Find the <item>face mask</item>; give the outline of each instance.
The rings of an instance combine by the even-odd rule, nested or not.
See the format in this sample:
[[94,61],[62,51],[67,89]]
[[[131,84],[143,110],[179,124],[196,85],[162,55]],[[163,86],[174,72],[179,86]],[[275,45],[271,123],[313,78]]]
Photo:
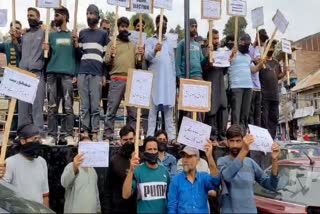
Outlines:
[[158,160],[158,153],[152,153],[144,152],[144,160],[150,164],[156,164]]
[[127,31],[120,31],[118,36],[117,36],[121,41],[125,42],[129,42],[129,37],[131,34]]
[[128,142],[126,143],[123,145],[122,144],[121,150],[124,156],[128,158],[130,158],[134,150],[134,143]]
[[158,149],[160,152],[163,152],[167,150],[167,144],[164,142],[160,142],[158,146],[159,146]]
[[237,157],[241,150],[241,148],[231,148],[230,151],[230,155],[234,157]]
[[96,18],[87,18],[87,23],[89,27],[95,27],[98,23],[100,21]]
[[35,141],[33,142],[29,142],[23,145],[21,145],[20,149],[20,153],[29,158],[37,158],[39,156],[40,152],[40,145],[41,145],[39,141]]
[[249,53],[249,45],[239,45],[238,48],[239,52],[243,53],[241,54],[245,54]]
[[61,27],[63,23],[63,21],[61,20],[56,20],[55,23],[56,28],[57,27]]
[[268,51],[267,56],[268,57],[272,57],[274,52],[275,51]]
[[30,28],[34,28],[39,26],[39,22],[37,20],[33,19],[28,19],[28,21]]

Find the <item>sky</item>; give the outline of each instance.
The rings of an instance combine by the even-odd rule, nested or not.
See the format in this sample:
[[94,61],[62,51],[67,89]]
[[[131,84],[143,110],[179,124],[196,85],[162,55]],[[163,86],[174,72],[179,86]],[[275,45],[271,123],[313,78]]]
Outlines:
[[[251,17],[251,10],[257,7],[264,6],[265,25],[263,26],[267,31],[270,36],[275,28],[272,19],[278,8],[281,11],[289,22],[289,25],[285,34],[277,33],[276,38],[284,38],[295,41],[318,32],[320,32],[320,25],[316,24],[320,17],[319,11],[320,5],[320,0],[247,0],[247,15],[246,17],[248,24],[246,31],[248,33],[254,38],[255,33],[255,29],[252,28]],[[173,11],[165,11],[165,14],[168,18],[168,30],[179,24],[182,26],[184,25],[184,0],[173,0]],[[115,7],[107,4],[107,0],[79,0],[78,19],[78,23],[86,24],[86,9],[89,4],[95,4],[104,11],[115,11]],[[201,7],[200,0],[190,0],[190,18],[196,18],[198,22],[198,31],[201,36],[206,36],[208,29],[208,22],[205,20],[201,20]],[[35,6],[35,0],[16,0],[16,19],[22,22],[23,26],[27,28],[27,8],[31,6]],[[226,13],[226,0],[223,0],[222,13],[222,19],[218,20],[214,22],[214,28],[220,31],[221,37],[225,25],[229,17]],[[73,24],[74,4],[74,0],[62,0],[62,4],[68,8],[71,17],[68,27],[72,30]],[[12,12],[10,0],[0,0],[0,9],[8,9],[8,20],[11,20]],[[119,12],[121,16],[127,16],[129,19],[134,13],[130,12],[126,12],[124,8],[120,8]],[[46,9],[40,9],[41,17],[42,22],[46,20]],[[10,26],[0,27],[0,31],[4,33],[8,32]],[[157,9],[155,9],[154,14],[150,15],[154,18],[161,12]],[[53,20],[53,9],[51,15]]]

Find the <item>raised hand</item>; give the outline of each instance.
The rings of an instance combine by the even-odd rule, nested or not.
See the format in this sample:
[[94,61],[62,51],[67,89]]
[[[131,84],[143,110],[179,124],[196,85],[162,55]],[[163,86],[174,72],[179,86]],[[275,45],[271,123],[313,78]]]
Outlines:
[[272,155],[272,160],[277,160],[279,159],[281,150],[279,145],[275,142],[274,142],[272,146],[272,152],[271,157]]
[[74,157],[73,162],[73,167],[75,175],[77,175],[79,171],[79,168],[82,163],[84,159],[84,155],[82,154],[78,154]]
[[250,147],[253,142],[254,142],[254,138],[253,135],[246,135],[243,140],[244,144],[243,142],[243,148],[248,151],[250,150]]

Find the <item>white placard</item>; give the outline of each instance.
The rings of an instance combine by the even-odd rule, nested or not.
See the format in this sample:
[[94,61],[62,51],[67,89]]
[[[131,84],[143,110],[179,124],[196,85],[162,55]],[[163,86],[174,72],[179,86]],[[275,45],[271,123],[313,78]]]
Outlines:
[[14,70],[10,68],[6,67],[4,71],[4,76],[2,82],[1,80],[0,89],[1,93],[25,102],[33,104],[34,100],[36,96],[37,89],[39,82],[39,80],[37,79],[22,73]]
[[219,0],[202,0],[202,18],[205,19],[220,19],[221,17],[221,1]]
[[133,106],[139,106],[147,108],[149,108],[152,88],[153,74],[150,72],[139,70],[134,70],[132,75],[132,79],[129,98],[128,105]]
[[255,140],[253,144],[250,146],[250,150],[266,152],[271,152],[273,141],[273,140],[268,130],[257,126],[251,125],[247,125],[249,126],[250,134],[254,136]]
[[182,95],[183,93],[182,102],[182,106],[187,106],[195,108],[209,108],[209,102],[208,98],[209,94],[209,88],[208,86],[198,85],[184,84],[182,88],[183,88],[183,90]]
[[173,10],[172,9],[173,0],[155,0],[154,3],[154,7],[157,8],[169,10]]
[[130,0],[107,0],[107,3],[111,5],[122,7],[129,8],[130,6]]
[[79,153],[84,154],[84,159],[82,164],[81,167],[108,167],[109,165],[109,143],[103,142],[79,142],[79,146],[78,151]]
[[284,39],[283,38],[281,43],[282,45],[282,50],[283,52],[288,54],[292,54],[291,42],[288,40]]
[[42,8],[60,8],[61,4],[61,0],[36,0],[37,2],[37,7]]
[[[129,40],[135,44],[137,48],[140,44],[139,43],[139,31],[130,31],[131,35],[129,36]],[[147,34],[143,32],[142,35],[142,45],[145,45],[145,41],[146,41]]]
[[233,16],[246,16],[247,12],[247,2],[244,0],[228,0],[228,15]]
[[133,12],[145,14],[148,14],[153,12],[153,10],[152,6],[153,0],[131,0],[131,4],[130,11]]
[[277,11],[274,17],[273,16],[273,21],[279,31],[284,34],[289,24],[289,23],[281,12],[282,11],[278,10]]
[[213,66],[218,67],[230,67],[230,57],[232,53],[232,51],[231,50],[227,50],[223,48],[221,48],[216,51],[213,52],[213,57],[214,61]]
[[264,12],[263,7],[260,7],[256,8],[251,11],[252,27],[255,29],[259,27],[260,26],[264,25]]
[[183,117],[183,118],[177,141],[179,143],[199,149],[204,151],[204,146],[207,142],[208,139],[210,139],[211,130],[211,126],[208,125],[191,119],[187,117]]
[[6,27],[7,23],[7,16],[8,12],[7,9],[0,9],[0,27]]
[[168,33],[167,32],[166,37],[168,41],[171,45],[173,48],[177,48],[178,42],[178,34],[174,33]]

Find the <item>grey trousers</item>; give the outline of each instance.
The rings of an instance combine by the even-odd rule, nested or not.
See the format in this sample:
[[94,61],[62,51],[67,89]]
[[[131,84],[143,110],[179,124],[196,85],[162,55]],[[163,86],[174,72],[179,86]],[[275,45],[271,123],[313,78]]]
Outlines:
[[[109,88],[108,97],[108,105],[107,116],[105,122],[105,134],[108,138],[109,137],[114,134],[114,126],[116,114],[122,99],[124,98],[126,87],[126,81],[118,80],[111,80]],[[136,127],[136,120],[137,112],[136,108],[132,107],[127,107],[127,124],[135,129]]]
[[253,91],[252,95],[251,106],[249,118],[249,123],[256,126],[261,126],[261,95],[261,91]]
[[252,89],[248,88],[244,89],[245,88],[238,88],[234,89],[235,88],[231,89],[231,107],[232,111],[231,116],[232,124],[238,124],[242,126],[245,130],[248,126],[248,121],[250,109],[252,93]]
[[39,82],[35,99],[33,104],[30,104],[19,100],[18,103],[18,127],[22,126],[26,124],[32,123],[36,126],[37,126],[40,132],[41,137],[45,137],[44,126],[43,110],[45,94],[45,85],[44,76],[42,72],[34,72],[39,80]]
[[59,74],[48,74],[47,78],[48,94],[48,135],[53,136],[51,137],[57,138],[58,126],[58,120],[57,116],[60,102],[60,99],[62,99],[63,109],[63,114],[66,114],[62,118],[61,133],[63,134],[60,136],[72,136],[73,134],[74,119],[73,104],[73,85],[72,83],[73,77],[69,75]]
[[100,104],[102,89],[102,76],[87,74],[78,74],[78,88],[81,101],[81,122],[83,130],[90,132],[95,133],[99,132],[100,110]]

